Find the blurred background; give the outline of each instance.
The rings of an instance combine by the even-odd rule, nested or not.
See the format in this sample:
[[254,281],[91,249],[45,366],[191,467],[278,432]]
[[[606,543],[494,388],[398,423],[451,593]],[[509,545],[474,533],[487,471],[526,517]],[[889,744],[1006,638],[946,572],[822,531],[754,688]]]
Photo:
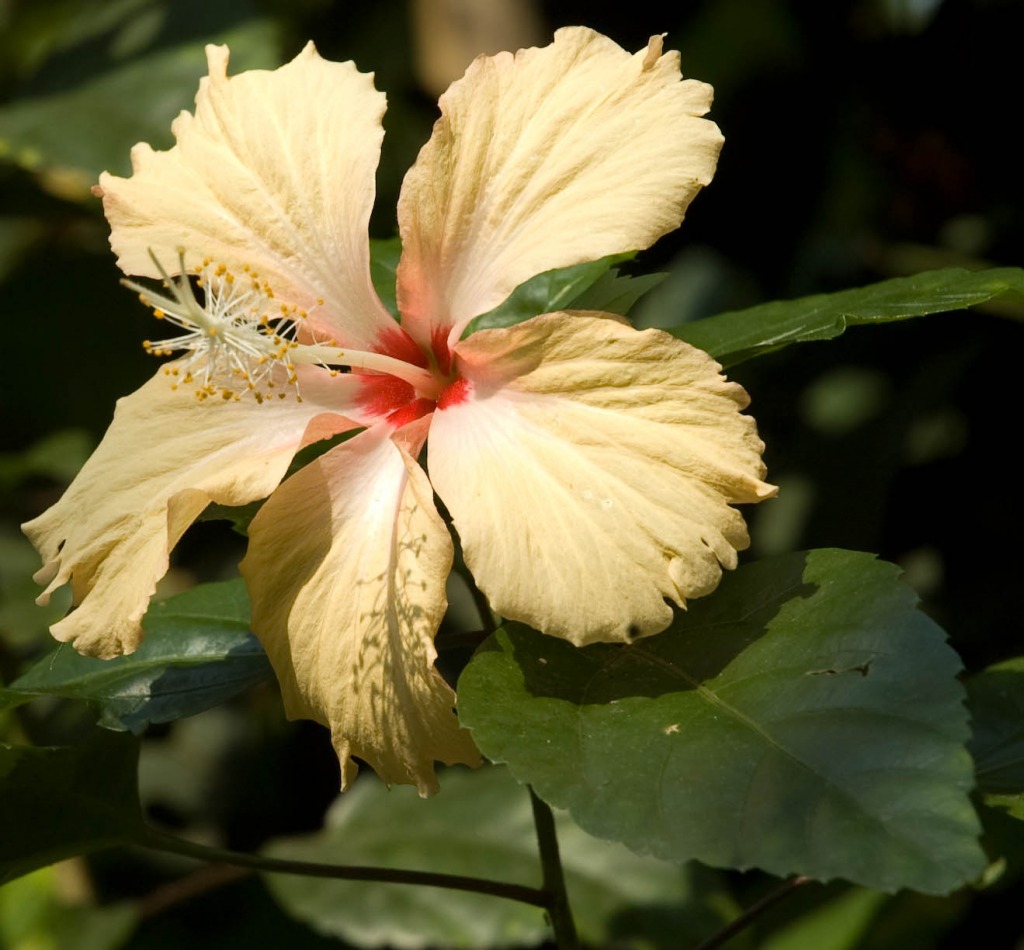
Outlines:
[[[117,398],[139,386],[155,369],[139,344],[150,332],[148,312],[119,284],[99,203],[89,191],[102,169],[127,175],[132,143],[170,147],[169,121],[194,98],[206,41],[230,43],[233,71],[279,66],[312,37],[325,58],[352,59],[387,92],[389,105],[372,236],[391,237],[400,182],[436,118],[436,98],[477,53],[546,44],[557,26],[587,24],[633,50],[661,31],[682,54],[683,72],[715,86],[714,116],[727,138],[715,182],[696,199],[682,228],[636,259],[635,272],[663,272],[667,277],[632,313],[639,325],[668,326],[773,299],[834,290],[935,267],[1024,264],[1024,178],[1016,140],[1022,85],[1019,61],[1024,3],[1008,0],[681,0],[667,16],[653,0],[620,3],[568,0],[382,0],[361,4],[320,0],[0,0],[0,317],[5,327],[0,399],[0,675],[6,681],[47,646],[46,625],[67,603],[43,611],[33,605],[35,556],[16,528],[55,499],[104,432]],[[799,346],[733,369],[750,393],[779,498],[750,513],[754,557],[819,545],[861,549],[899,563],[972,671],[1021,651],[1019,609],[1011,595],[1019,576],[1020,507],[1011,494],[1024,305],[1005,300],[986,308],[851,332],[836,341]],[[284,724],[270,688],[265,694],[155,734],[144,753],[143,787],[152,813],[177,827],[201,827],[233,847],[253,848],[272,835],[317,827],[337,787],[336,763],[321,729]],[[297,946],[334,945],[286,921],[248,882],[210,885],[214,893],[154,914],[163,924],[134,931],[132,947],[174,946],[214,918],[206,898],[238,912],[216,945],[272,946],[278,932]],[[199,524],[182,546],[166,589],[232,575],[242,542],[221,523]],[[62,877],[60,894],[144,895],[161,885],[161,868],[140,870],[106,854]],[[15,726],[41,742],[81,729],[80,713],[46,709]],[[978,904],[942,902],[942,933],[914,946],[955,946]],[[52,877],[38,900],[56,900]]]

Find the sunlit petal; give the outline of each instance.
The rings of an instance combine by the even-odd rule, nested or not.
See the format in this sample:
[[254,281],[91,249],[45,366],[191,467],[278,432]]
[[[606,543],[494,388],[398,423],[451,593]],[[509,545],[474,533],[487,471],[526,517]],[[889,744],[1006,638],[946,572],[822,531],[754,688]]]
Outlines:
[[381,144],[384,95],[374,90],[372,76],[358,72],[352,63],[327,62],[309,44],[292,62],[274,71],[251,71],[227,78],[228,48],[208,46],[209,76],[201,81],[194,115],[182,113],[172,126],[178,144],[160,153],[141,143],[132,150],[133,176],[124,180],[105,173],[100,180],[105,212],[112,228],[111,243],[122,269],[131,275],[159,276],[149,254],[151,248],[169,270],[177,267],[179,247],[191,255],[188,264],[199,264],[205,255],[240,271],[246,264],[258,272],[279,298],[308,311],[314,327],[348,345],[366,345],[394,321],[381,306],[370,281],[367,229],[375,191],[374,177]]
[[650,634],[667,627],[672,615],[665,598],[678,602],[710,592],[748,540],[743,518],[730,504],[757,501],[775,493],[762,479],[761,445],[753,421],[739,411],[748,403],[743,388],[722,378],[717,364],[707,355],[657,330],[639,331],[601,316],[550,314],[509,329],[478,332],[457,346],[458,366],[469,383],[457,399],[435,413],[429,444],[429,470],[434,487],[452,515],[471,572],[497,612],[578,644]]
[[434,669],[434,635],[446,608],[445,582],[452,562],[452,540],[435,509],[427,477],[410,455],[389,438],[390,427],[382,424],[337,447],[297,473],[279,488],[250,526],[250,548],[242,567],[251,593],[254,628],[273,662],[289,716],[316,719],[330,727],[346,785],[355,775],[354,755],[368,762],[385,782],[416,784],[423,795],[436,791],[433,762],[476,764],[479,756],[452,712],[456,696]]
[[711,106],[712,88],[694,80],[681,81],[678,52],[661,53],[661,37],[633,56],[594,31],[578,27],[559,30],[551,46],[478,59],[440,100],[442,116],[403,185],[398,218],[404,248],[399,270],[399,303],[405,327],[423,343],[454,325],[454,339],[471,318],[494,307],[522,282],[540,272],[645,247],[678,226],[691,199],[713,174],[722,138],[713,122],[700,118]]
[[267,496],[282,478],[295,452],[303,445],[353,426],[338,411],[352,396],[355,386],[347,377],[306,379],[303,403],[290,398],[257,404],[253,399],[197,401],[191,391],[173,390],[162,372],[135,393],[119,400],[113,421],[102,442],[59,501],[46,512],[23,527],[45,562],[36,579],[49,585],[39,599],[44,604],[54,589],[70,582],[76,609],[51,629],[56,639],[73,642],[78,651],[106,658],[133,651],[141,640],[140,622],[158,580],[167,571],[169,551],[210,501],[238,506]]

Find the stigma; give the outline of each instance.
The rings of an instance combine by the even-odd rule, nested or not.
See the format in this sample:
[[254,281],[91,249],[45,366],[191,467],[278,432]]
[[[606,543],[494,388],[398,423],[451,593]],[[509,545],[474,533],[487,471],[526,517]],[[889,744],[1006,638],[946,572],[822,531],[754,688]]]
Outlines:
[[[162,370],[170,379],[172,388],[192,387],[199,401],[215,396],[227,400],[237,400],[248,394],[260,403],[272,397],[301,399],[293,356],[300,345],[295,336],[307,312],[276,301],[271,287],[247,266],[238,274],[208,258],[188,271],[183,250],[179,250],[178,274],[172,278],[151,250],[150,255],[161,277],[166,295],[126,279],[121,283],[138,293],[141,301],[152,309],[155,317],[178,328],[182,333],[162,340],[144,340],[143,346],[150,355],[177,357]],[[196,287],[202,291],[202,299],[197,298]]]

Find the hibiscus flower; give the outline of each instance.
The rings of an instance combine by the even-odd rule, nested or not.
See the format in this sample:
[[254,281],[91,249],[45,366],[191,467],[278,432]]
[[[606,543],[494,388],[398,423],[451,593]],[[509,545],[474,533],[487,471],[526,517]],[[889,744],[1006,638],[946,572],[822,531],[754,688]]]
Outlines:
[[[388,782],[413,783],[425,794],[435,789],[433,762],[474,764],[479,755],[455,716],[453,692],[432,667],[454,543],[433,499],[435,491],[449,513],[474,580],[497,613],[580,645],[650,635],[669,625],[673,603],[709,593],[749,539],[735,504],[769,497],[754,421],[741,413],[748,397],[709,356],[658,330],[637,331],[610,314],[551,312],[507,328],[464,334],[471,320],[501,304],[519,284],[540,272],[647,247],[678,225],[695,193],[711,179],[722,139],[707,113],[712,90],[680,75],[678,53],[663,54],[660,36],[633,56],[593,30],[568,28],[547,47],[477,59],[440,100],[441,117],[403,185],[397,214],[403,250],[397,273],[398,322],[379,301],[370,279],[368,229],[385,98],[353,64],[323,61],[311,44],[282,69],[227,75],[228,49],[210,46],[194,114],[182,113],[172,125],[177,144],[167,152],[136,145],[131,178],[102,175],[99,186],[120,268],[130,276],[162,279],[165,293],[130,284],[180,335],[145,344],[151,352],[177,357],[138,391],[120,401],[106,437],[59,502],[24,528],[43,556],[45,593],[70,582],[76,607],[52,632],[81,651],[105,658],[136,649],[144,612],[176,541],[208,504],[241,505],[269,498],[251,524],[242,572],[251,595],[253,627],[275,668],[288,714],[328,725],[348,783],[358,755]],[[353,434],[282,482],[298,449],[342,432]]]

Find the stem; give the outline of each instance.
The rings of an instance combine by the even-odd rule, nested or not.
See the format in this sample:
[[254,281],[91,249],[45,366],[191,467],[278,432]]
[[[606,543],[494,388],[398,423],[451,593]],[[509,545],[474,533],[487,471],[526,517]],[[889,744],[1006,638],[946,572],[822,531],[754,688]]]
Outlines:
[[542,888],[548,898],[545,903],[558,950],[579,950],[579,943],[567,895],[553,815],[549,806],[537,796],[533,789],[529,789],[541,860],[543,876]]
[[145,848],[182,855],[198,860],[254,869],[265,872],[292,874],[331,879],[371,881],[420,885],[485,894],[541,907],[549,907],[551,897],[545,890],[466,876],[439,873],[360,866],[344,866],[275,858],[205,846],[147,827],[142,835],[135,843]]
[[726,926],[699,945],[695,950],[715,950],[747,927],[759,916],[766,912],[792,893],[799,887],[810,882],[809,878],[802,876],[796,876],[763,897],[748,908]]

